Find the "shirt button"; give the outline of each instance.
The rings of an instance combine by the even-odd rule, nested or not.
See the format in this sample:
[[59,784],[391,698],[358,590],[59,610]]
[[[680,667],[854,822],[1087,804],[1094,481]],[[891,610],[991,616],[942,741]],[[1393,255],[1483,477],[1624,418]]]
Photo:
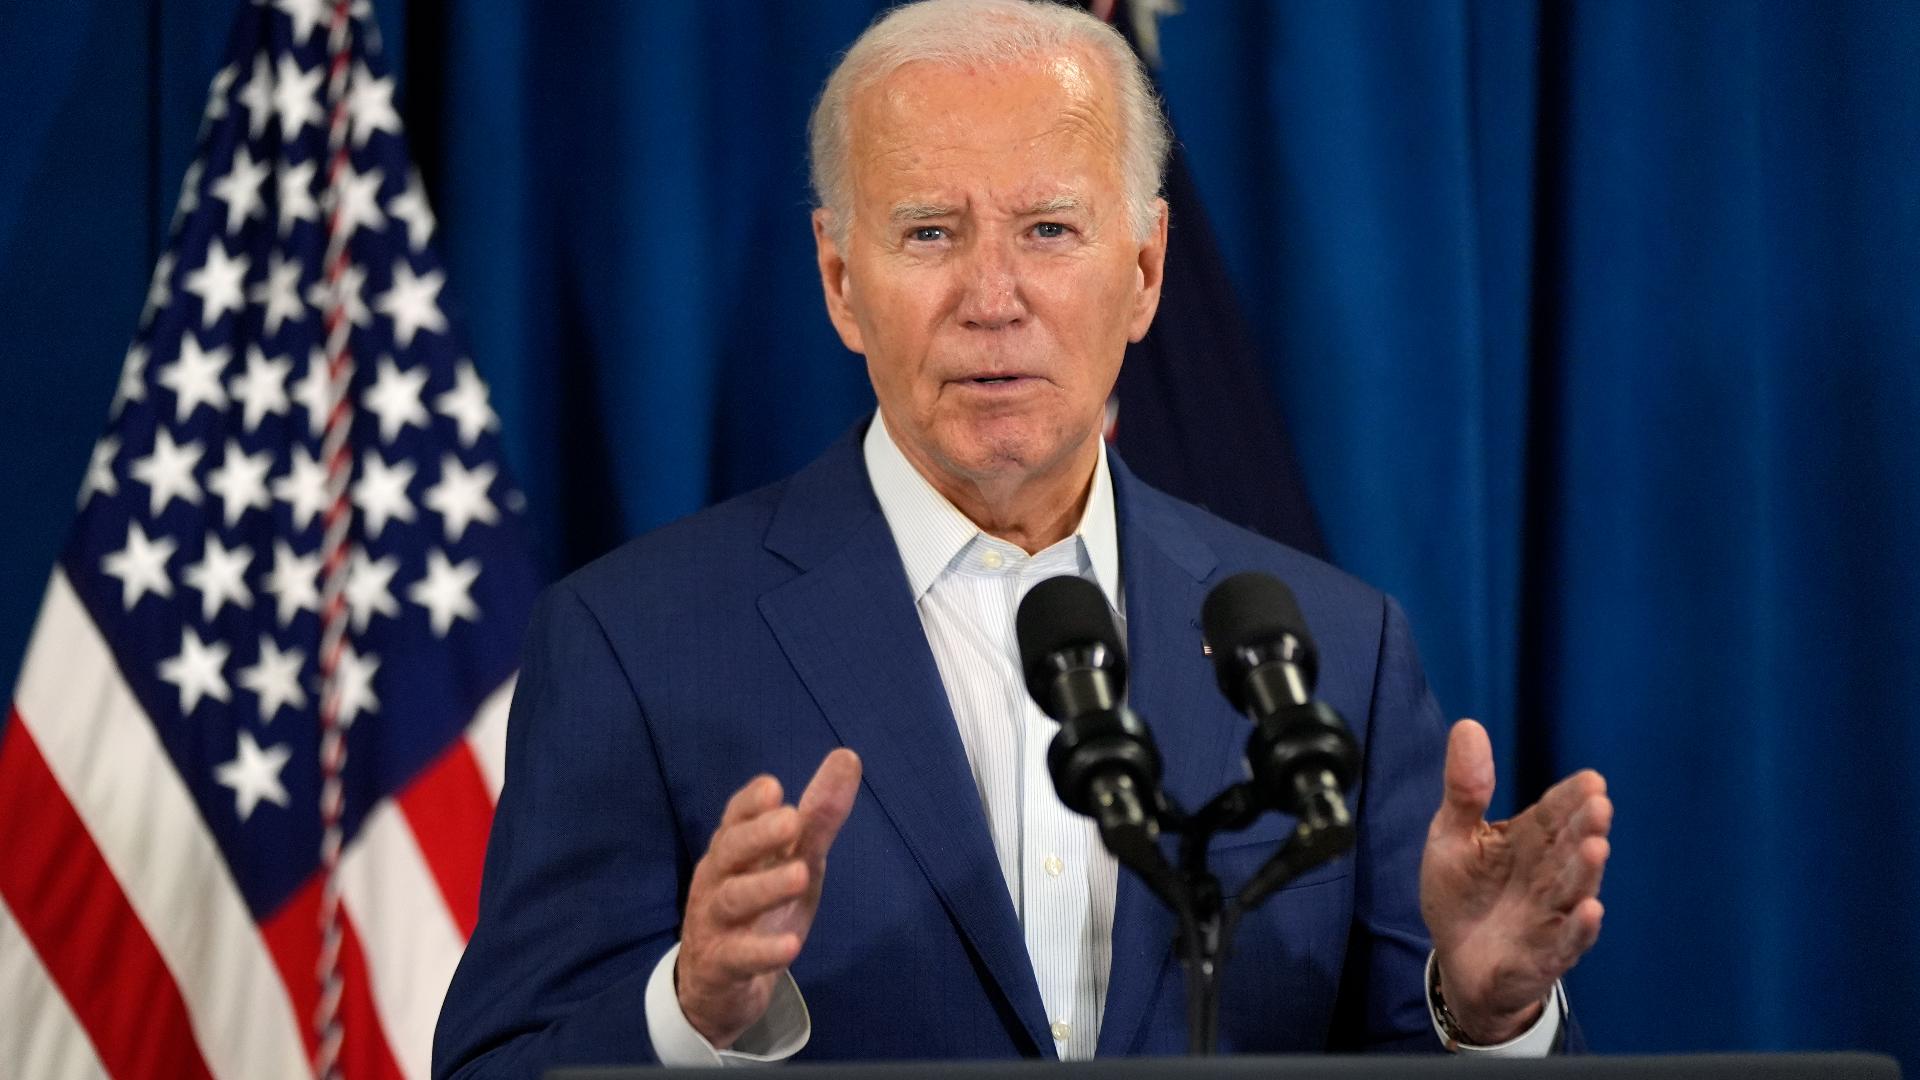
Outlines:
[[989,549],[982,555],[982,562],[987,569],[994,570],[1000,569],[1004,564],[1004,557],[997,551]]
[[1070,1025],[1063,1021],[1056,1021],[1051,1026],[1050,1030],[1054,1040],[1063,1042],[1071,1039],[1072,1031]]
[[1044,859],[1043,866],[1046,873],[1049,877],[1058,878],[1064,871],[1064,861],[1057,855],[1048,854]]

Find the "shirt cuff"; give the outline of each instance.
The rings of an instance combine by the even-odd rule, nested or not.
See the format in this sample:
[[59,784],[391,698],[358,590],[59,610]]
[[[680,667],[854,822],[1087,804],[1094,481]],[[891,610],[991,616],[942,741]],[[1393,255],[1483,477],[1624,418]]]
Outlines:
[[782,972],[776,984],[766,1014],[736,1040],[733,1049],[717,1050],[686,1018],[680,1006],[675,983],[675,968],[680,949],[677,942],[655,966],[645,992],[645,1017],[649,1038],[660,1064],[668,1066],[739,1066],[774,1063],[786,1060],[805,1046],[811,1035],[810,1015],[791,973]]
[[1564,1020],[1566,1002],[1561,983],[1556,980],[1540,1017],[1527,1031],[1505,1042],[1489,1046],[1476,1045],[1450,1040],[1441,1023],[1431,989],[1434,985],[1433,970],[1436,954],[1429,952],[1425,984],[1428,988],[1428,1006],[1435,1033],[1443,1045],[1462,1055],[1519,1058],[1543,1058],[1553,1054]]

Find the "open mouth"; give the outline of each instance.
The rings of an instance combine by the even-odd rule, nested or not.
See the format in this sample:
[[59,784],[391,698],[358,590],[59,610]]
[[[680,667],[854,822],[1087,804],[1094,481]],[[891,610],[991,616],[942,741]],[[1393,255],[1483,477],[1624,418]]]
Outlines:
[[1013,375],[1000,375],[996,376],[985,376],[973,378],[969,381],[979,385],[991,385],[1008,383],[1016,381],[1022,377]]

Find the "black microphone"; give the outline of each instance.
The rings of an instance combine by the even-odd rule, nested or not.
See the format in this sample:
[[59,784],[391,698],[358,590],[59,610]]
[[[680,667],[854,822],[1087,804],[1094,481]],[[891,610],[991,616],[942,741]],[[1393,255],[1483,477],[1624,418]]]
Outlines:
[[1219,687],[1231,703],[1253,721],[1255,729],[1248,741],[1247,756],[1257,790],[1272,806],[1299,819],[1308,829],[1348,829],[1350,822],[1343,795],[1358,770],[1359,757],[1356,744],[1337,711],[1312,697],[1317,674],[1317,653],[1291,590],[1274,576],[1248,571],[1225,579],[1208,594],[1202,609],[1203,633],[1211,649]]
[[1048,769],[1061,801],[1075,812],[1095,818],[1107,847],[1130,866],[1164,865],[1155,843],[1159,834],[1161,761],[1149,731],[1124,703],[1127,667],[1123,647],[1101,588],[1077,576],[1058,576],[1039,583],[1024,598],[1016,615],[1016,630],[1025,681],[1032,698],[1061,725],[1048,750]]

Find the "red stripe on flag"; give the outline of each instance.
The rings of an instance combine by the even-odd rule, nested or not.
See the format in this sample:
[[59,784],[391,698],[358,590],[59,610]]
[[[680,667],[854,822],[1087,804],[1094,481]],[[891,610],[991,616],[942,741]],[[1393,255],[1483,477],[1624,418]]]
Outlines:
[[0,817],[5,857],[0,859],[0,894],[93,1044],[105,1071],[116,1077],[211,1077],[177,983],[15,709],[0,742]]
[[459,738],[400,794],[397,801],[463,939],[470,938],[476,924],[483,867],[493,811],[491,794],[468,741]]
[[[315,1054],[316,1042],[312,1020],[319,1001],[319,913],[322,879],[318,874],[291,898],[274,916],[261,924],[262,935],[289,992],[309,1059]],[[344,1028],[344,1040],[339,1059],[345,1075],[357,1078],[403,1078],[374,1005],[365,956],[352,921],[342,912],[343,938],[340,960],[344,988],[338,1013]]]

